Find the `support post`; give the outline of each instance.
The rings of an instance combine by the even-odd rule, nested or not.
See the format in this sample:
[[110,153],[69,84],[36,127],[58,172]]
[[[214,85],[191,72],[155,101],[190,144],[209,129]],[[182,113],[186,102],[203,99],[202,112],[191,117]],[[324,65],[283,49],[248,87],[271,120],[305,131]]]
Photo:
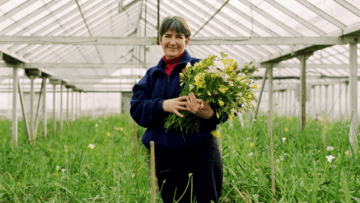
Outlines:
[[74,117],[74,88],[72,88],[72,92],[71,105],[71,120],[75,120]]
[[349,118],[349,113],[348,102],[349,96],[348,91],[349,81],[346,81],[345,84],[345,117],[346,119]]
[[315,85],[313,85],[312,88],[312,94],[313,92],[312,101],[312,108],[311,108],[313,112],[313,115],[312,115],[314,119],[316,116],[316,109],[315,94],[316,96],[315,91]]
[[82,108],[81,109],[82,106],[81,100],[82,92],[83,91],[79,91],[79,115],[81,118],[82,114],[82,110],[81,112]]
[[50,79],[50,82],[53,86],[53,122],[52,126],[53,130],[53,134],[56,135],[56,108],[55,104],[56,100],[56,85],[61,84],[61,80],[57,79]]
[[325,120],[328,116],[328,85],[325,85],[325,116],[324,114],[325,118]]
[[18,83],[18,89],[19,93],[20,101],[22,108],[22,112],[24,120],[26,132],[27,134],[28,141],[31,142],[31,133],[29,128],[27,116],[25,107],[23,97],[23,93],[21,89],[19,80],[17,81]]
[[66,85],[67,91],[67,100],[66,115],[66,120],[69,121],[69,90],[70,86]]
[[79,118],[78,117],[78,91],[75,91],[75,119]]
[[12,109],[12,143],[16,146],[17,146],[18,140],[18,126],[17,107],[17,100],[18,82],[18,74],[17,72],[18,68],[14,67],[13,70],[13,85]]
[[43,91],[44,91],[43,98],[43,134],[46,139],[47,137],[47,112],[46,107],[47,109],[46,99],[47,99],[46,97],[47,89],[46,85],[47,86],[46,80],[47,80],[46,76],[42,76],[44,86]]
[[353,40],[356,42],[352,42],[349,44],[350,56],[350,68],[349,72],[350,92],[350,104],[352,117],[350,125],[350,131],[349,140],[353,150],[354,154],[357,154],[358,142],[357,136],[358,134],[358,113],[357,100],[358,96],[357,79],[357,66],[358,68],[357,59],[357,40]]
[[318,109],[319,115],[321,115],[322,111],[322,96],[321,85],[319,85],[319,111]]
[[45,81],[43,79],[39,95],[38,103],[37,108],[35,120],[35,125],[33,137],[33,140],[36,140],[38,128],[39,119],[40,115],[40,112],[41,100],[43,92],[44,84]]
[[63,82],[61,82],[60,85],[60,133],[62,133],[63,129]]
[[300,118],[301,129],[304,130],[306,125],[306,61],[309,57],[312,54],[304,54],[297,56],[297,57],[301,64],[301,68],[300,83],[301,81],[300,89],[301,95],[300,99],[301,103],[301,120]]
[[33,140],[35,130],[34,127],[35,129],[34,122],[34,81],[35,77],[36,76],[32,75],[30,77],[31,82],[30,93],[30,120],[29,118],[30,122],[30,131],[31,137]]
[[331,117],[332,115],[332,120],[336,119],[335,118],[335,112],[334,108],[335,102],[335,86],[336,85],[332,84],[332,113]]
[[262,83],[261,89],[258,102],[257,101],[257,106],[256,108],[254,117],[253,122],[253,124],[256,120],[258,113],[261,102],[262,96],[264,89],[267,76],[268,72],[268,68],[266,68]]
[[341,87],[341,83],[339,83],[339,117],[341,121],[342,117],[342,113],[341,108],[342,107],[341,100],[341,96],[342,92]]

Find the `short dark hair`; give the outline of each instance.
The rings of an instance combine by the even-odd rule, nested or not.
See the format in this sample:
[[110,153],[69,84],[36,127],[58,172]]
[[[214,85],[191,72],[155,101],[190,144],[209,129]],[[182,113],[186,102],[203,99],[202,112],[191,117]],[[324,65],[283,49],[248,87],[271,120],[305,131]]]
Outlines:
[[161,24],[159,31],[159,37],[162,37],[165,33],[167,31],[172,29],[176,31],[177,33],[184,34],[186,38],[190,37],[191,33],[191,31],[186,21],[181,17],[175,16],[172,16],[164,18]]

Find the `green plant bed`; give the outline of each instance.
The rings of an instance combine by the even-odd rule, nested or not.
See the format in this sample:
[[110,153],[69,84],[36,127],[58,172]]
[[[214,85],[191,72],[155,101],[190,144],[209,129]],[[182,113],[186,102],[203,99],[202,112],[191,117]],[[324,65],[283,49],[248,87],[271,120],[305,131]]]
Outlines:
[[[58,132],[60,127],[58,121],[56,136],[52,131],[52,120],[47,121],[48,137],[42,136],[41,121],[36,141],[32,144],[27,141],[24,122],[19,122],[19,139],[16,147],[11,144],[11,121],[0,119],[0,202],[145,202],[150,202],[149,152],[141,143],[141,137],[145,129],[137,125],[138,145],[138,176],[136,170],[134,139],[134,125],[131,117],[122,115],[92,118],[88,117],[83,117],[74,121],[64,122],[63,133]],[[359,155],[350,155],[352,150],[348,140],[349,121],[332,122],[307,119],[306,124],[306,129],[301,131],[298,117],[291,118],[275,116],[272,121],[273,126],[275,182],[276,189],[275,198],[279,202],[359,202],[360,194],[360,166]],[[270,143],[268,134],[267,117],[261,114],[254,125],[250,125],[245,120],[245,127],[240,127],[240,121],[236,118],[233,122],[233,128],[228,121],[222,125],[221,136],[224,171],[224,178],[221,202],[246,202],[268,202],[272,202],[270,148]],[[330,155],[335,157],[330,164],[326,157]],[[90,149],[89,144],[93,144],[96,148]],[[156,199],[160,202],[159,193]],[[349,149],[349,156],[345,153]],[[325,147],[323,140],[325,134]]]

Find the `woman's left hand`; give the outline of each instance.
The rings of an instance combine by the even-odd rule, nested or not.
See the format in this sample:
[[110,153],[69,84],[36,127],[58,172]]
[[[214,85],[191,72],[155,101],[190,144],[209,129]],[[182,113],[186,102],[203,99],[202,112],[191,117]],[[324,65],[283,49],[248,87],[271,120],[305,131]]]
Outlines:
[[205,119],[209,119],[213,116],[214,112],[210,105],[205,101],[200,99],[197,99],[194,93],[192,91],[189,95],[189,98],[187,102],[187,110],[192,113],[200,117]]

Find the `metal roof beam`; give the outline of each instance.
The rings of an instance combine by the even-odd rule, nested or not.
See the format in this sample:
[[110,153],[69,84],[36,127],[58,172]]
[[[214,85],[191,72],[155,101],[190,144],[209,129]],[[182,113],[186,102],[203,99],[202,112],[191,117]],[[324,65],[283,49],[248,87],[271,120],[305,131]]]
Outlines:
[[[80,45],[157,45],[157,37],[96,37],[74,36],[10,36],[0,35],[0,44],[40,44],[44,45],[51,44]],[[191,40],[192,45],[341,45],[346,44],[346,40],[341,37],[250,37],[193,37]]]
[[345,8],[354,14],[360,17],[360,9],[359,9],[351,4],[344,0],[333,0],[336,2],[341,6]]

